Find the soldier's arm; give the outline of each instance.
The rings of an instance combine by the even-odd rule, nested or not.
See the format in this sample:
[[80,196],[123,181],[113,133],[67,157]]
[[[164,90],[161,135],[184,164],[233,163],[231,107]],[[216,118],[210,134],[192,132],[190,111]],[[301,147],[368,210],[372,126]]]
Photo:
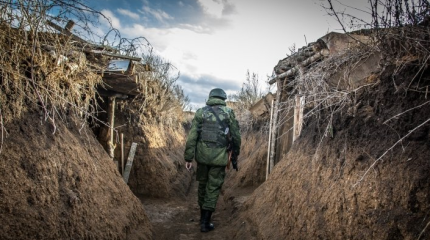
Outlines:
[[241,141],[240,128],[237,120],[234,113],[232,109],[231,111],[230,114],[230,123],[231,121],[230,127],[232,139],[233,146],[233,150],[236,156],[238,156],[240,153]]
[[198,131],[200,123],[201,125],[202,119],[202,114],[200,108],[195,114],[190,131],[188,135],[185,150],[184,157],[185,161],[190,162],[194,159],[195,155],[195,151],[199,133]]

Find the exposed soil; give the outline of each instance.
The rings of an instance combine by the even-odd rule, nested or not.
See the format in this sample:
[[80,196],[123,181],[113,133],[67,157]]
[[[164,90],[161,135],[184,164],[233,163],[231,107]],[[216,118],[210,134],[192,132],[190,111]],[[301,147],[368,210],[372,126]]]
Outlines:
[[[328,123],[321,120],[326,119],[329,113],[322,111],[320,115],[308,121],[300,137],[294,144],[292,149],[277,165],[267,181],[255,190],[239,211],[239,217],[232,223],[238,230],[234,236],[248,239],[430,239],[429,231],[430,207],[430,123],[425,124],[395,146],[399,139],[430,118],[430,108],[428,104],[421,107],[416,107],[428,101],[424,93],[403,90],[399,87],[409,83],[418,70],[413,66],[403,69],[401,75],[392,76],[393,68],[387,68],[379,83],[357,94],[357,104],[348,109],[343,109],[333,115],[333,134],[323,135]],[[430,75],[428,70],[422,76],[419,84],[428,85],[430,81]],[[401,113],[402,114],[385,123],[385,121]],[[394,80],[398,88],[393,85]]]
[[0,219],[2,223],[0,227],[0,239],[137,239],[152,239],[151,226],[141,203],[132,193],[119,174],[113,162],[88,128],[81,128],[79,122],[70,117],[67,124],[57,121],[55,129],[52,124],[42,121],[44,113],[32,111],[26,114],[21,118],[5,126],[9,137],[5,139],[0,157]]

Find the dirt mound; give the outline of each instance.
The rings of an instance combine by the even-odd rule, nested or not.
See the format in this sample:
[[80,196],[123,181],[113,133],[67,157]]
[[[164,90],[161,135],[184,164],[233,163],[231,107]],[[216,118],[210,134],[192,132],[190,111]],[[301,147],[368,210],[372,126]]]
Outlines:
[[67,124],[57,121],[55,130],[50,124],[43,121],[38,112],[30,112],[23,116],[20,120],[16,120],[5,126],[10,136],[4,140],[0,163],[0,219],[2,223],[0,230],[0,239],[152,239],[151,226],[141,203],[132,193],[119,174],[115,166],[90,130],[71,120]]
[[[267,181],[257,189],[240,210],[240,218],[233,223],[238,228],[235,238],[248,239],[429,239],[430,189],[430,163],[428,159],[430,155],[430,125],[427,121],[430,115],[430,110],[425,92],[405,91],[403,87],[408,85],[419,70],[415,65],[402,69],[401,75],[393,76],[393,68],[387,68],[379,83],[356,94],[356,105],[348,109],[343,109],[333,115],[332,132],[323,137],[327,125],[322,123],[330,113],[326,112],[308,121],[300,137],[294,144],[292,149],[277,165]],[[430,73],[428,69],[421,75],[420,86],[429,85]],[[420,128],[410,133],[414,128],[422,124]],[[399,141],[403,137],[411,133],[407,137]]]

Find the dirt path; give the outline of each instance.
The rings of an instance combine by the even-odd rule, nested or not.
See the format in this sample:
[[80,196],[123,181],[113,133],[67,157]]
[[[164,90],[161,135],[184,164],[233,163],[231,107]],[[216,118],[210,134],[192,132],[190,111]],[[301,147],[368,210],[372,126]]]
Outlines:
[[169,201],[158,199],[141,199],[147,214],[153,226],[154,232],[154,239],[159,240],[171,240],[175,239],[182,240],[212,239],[221,240],[233,239],[234,229],[228,224],[234,216],[238,206],[249,195],[250,191],[243,191],[234,197],[234,201],[225,202],[222,194],[218,201],[217,210],[213,213],[212,220],[215,226],[215,230],[207,233],[201,233],[199,224],[200,212],[197,202],[197,190],[198,182],[193,181],[190,187],[190,191],[185,200]]

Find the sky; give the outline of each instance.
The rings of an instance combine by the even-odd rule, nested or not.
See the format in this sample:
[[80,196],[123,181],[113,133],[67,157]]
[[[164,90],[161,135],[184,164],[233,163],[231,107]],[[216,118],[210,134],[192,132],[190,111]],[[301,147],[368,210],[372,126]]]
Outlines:
[[[300,48],[332,31],[342,32],[341,27],[333,17],[329,16],[326,11],[321,5],[326,4],[326,0],[106,0],[102,1],[90,1],[88,5],[101,12],[110,19],[114,28],[118,29],[123,37],[133,38],[142,36],[146,38],[154,48],[155,52],[172,64],[181,72],[177,84],[181,85],[185,93],[190,99],[193,109],[204,106],[210,90],[217,87],[224,89],[228,95],[239,91],[246,79],[247,71],[258,74],[262,92],[267,90],[267,77],[272,75],[273,69],[279,61],[286,57],[293,45]],[[362,2],[366,4],[366,0],[346,0],[342,2]]]

